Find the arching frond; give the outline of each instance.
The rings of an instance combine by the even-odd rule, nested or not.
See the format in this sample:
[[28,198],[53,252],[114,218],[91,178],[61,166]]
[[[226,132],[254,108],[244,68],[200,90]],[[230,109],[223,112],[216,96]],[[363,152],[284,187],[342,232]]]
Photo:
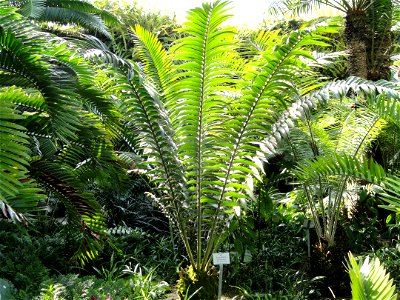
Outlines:
[[238,50],[240,53],[240,55],[250,59],[269,49],[278,42],[280,30],[261,30],[258,32],[254,31],[241,33],[239,31],[239,37],[242,41]]
[[[109,52],[98,50],[91,50],[86,56],[106,64],[112,64],[118,66],[120,73],[113,72],[113,81],[115,85],[114,89],[120,99],[115,103],[119,106],[125,117],[126,126],[119,129],[119,136],[127,146],[129,150],[135,152],[135,165],[139,168],[144,169],[148,171],[147,175],[158,184],[156,191],[162,196],[165,201],[159,204],[166,207],[173,207],[169,214],[174,212],[174,216],[167,214],[173,222],[180,219],[176,216],[182,213],[180,208],[185,202],[186,196],[185,181],[177,155],[175,142],[171,139],[171,134],[170,125],[164,109],[157,92],[149,82],[143,78],[144,75],[138,66]],[[186,230],[182,223],[178,222],[177,226],[181,232]],[[130,162],[132,158],[122,152],[118,154],[123,158],[127,158]],[[141,133],[140,137],[133,136],[131,129]],[[139,150],[148,161],[136,156]]]
[[14,0],[9,2],[10,4],[19,8],[18,12],[26,17],[41,21],[49,22],[54,22],[62,24],[76,24],[95,32],[99,32],[110,38],[111,36],[106,25],[114,25],[119,23],[116,17],[109,13],[96,7],[92,4],[83,0],[49,0],[45,1],[41,0]]
[[383,118],[394,124],[400,128],[400,99],[398,95],[389,96],[385,93],[382,94],[375,97],[368,97],[366,105],[372,110],[376,112]]
[[29,159],[30,159],[29,138],[26,133],[26,129],[16,123],[16,121],[24,118],[22,114],[15,108],[15,103],[22,102],[30,97],[21,91],[11,87],[10,89],[0,90],[0,105],[1,107],[0,120],[0,207],[5,217],[13,219],[17,221],[25,221],[24,213],[35,210],[38,201],[44,198],[36,184],[30,177],[28,173]]
[[388,176],[382,186],[384,190],[380,195],[380,197],[389,205],[383,205],[381,206],[385,208],[393,211],[398,212],[400,211],[400,197],[399,199],[400,191],[400,177],[393,175],[390,176]]
[[310,1],[304,0],[286,0],[284,1],[273,1],[269,8],[269,12],[275,15],[286,15],[288,14],[292,16],[298,16],[298,15],[310,13],[314,8],[318,8],[324,4],[331,3],[331,7],[338,1],[315,0]]
[[314,160],[305,162],[299,165],[298,170],[295,172],[297,177],[303,182],[308,183],[317,182],[321,177],[326,178],[337,176],[341,176],[364,180],[370,183],[377,184],[379,185],[386,177],[386,173],[382,166],[371,159],[360,160],[345,154],[337,154],[329,157],[325,156],[318,157]]
[[41,15],[38,19],[40,21],[49,21],[63,24],[67,23],[71,23],[76,24],[89,29],[95,32],[99,32],[106,36],[106,37],[111,38],[111,36],[106,25],[104,24],[99,16],[93,15],[78,11],[71,11],[70,9],[62,7],[46,7]]
[[[298,98],[298,100],[292,103],[290,107],[285,111],[280,116],[272,127],[271,131],[260,145],[262,152],[267,154],[273,152],[278,143],[284,138],[295,124],[297,119],[303,119],[320,105],[323,106],[332,99],[340,99],[347,96],[352,96],[356,98],[360,97],[364,99],[370,99],[367,105],[373,107],[380,105],[383,119],[390,111],[395,118],[397,111],[397,100],[391,100],[392,104],[388,107],[384,107],[387,97],[394,99],[400,99],[400,92],[397,85],[384,80],[374,82],[351,76],[345,80],[341,80],[330,82],[313,92]],[[381,100],[375,101],[376,97]]]
[[[305,50],[305,45],[318,44],[325,45],[319,36],[303,32],[293,32],[283,40],[282,44],[275,47],[273,51],[267,51],[263,53],[261,63],[256,63],[262,67],[255,72],[249,72],[244,78],[242,95],[234,105],[239,109],[227,118],[226,126],[232,131],[224,137],[225,142],[220,142],[220,157],[229,157],[224,163],[223,183],[219,191],[219,199],[227,203],[230,199],[234,204],[237,199],[245,198],[245,189],[241,188],[237,184],[244,181],[251,174],[257,175],[257,167],[251,159],[258,149],[256,145],[260,138],[269,134],[278,114],[285,110],[289,101],[300,94],[301,81],[295,80],[304,69],[307,73],[307,67],[299,57],[310,57],[310,53]],[[211,229],[216,230],[217,226]]]
[[105,218],[98,203],[92,194],[85,191],[85,183],[81,181],[77,181],[75,175],[77,172],[70,167],[64,164],[60,169],[60,162],[41,161],[31,162],[31,173],[46,189],[50,190],[61,200],[67,211],[67,220],[71,229],[75,230],[77,234],[77,240],[81,242],[81,247],[75,255],[79,259],[82,264],[96,257],[101,247],[102,242],[100,238],[103,233],[105,226]]
[[343,152],[356,157],[362,157],[371,144],[371,142],[377,138],[386,123],[379,115],[374,112],[360,108],[361,109],[353,109],[347,116],[341,128],[340,138],[337,143],[336,150],[338,153]]
[[170,58],[159,40],[150,32],[146,30],[138,24],[131,28],[133,33],[135,37],[135,45],[136,45],[139,57],[144,64],[144,70],[149,77],[153,82],[159,91],[167,89],[168,83],[168,79],[172,71],[172,63]]
[[22,15],[26,17],[34,18],[38,18],[42,15],[45,8],[46,2],[46,0],[28,0],[26,1],[10,1],[10,4],[19,8],[18,12]]
[[[5,137],[12,146],[4,156],[7,160],[4,165],[0,158],[0,173],[9,180],[1,180],[0,188],[1,206],[7,217],[14,217],[21,220],[24,213],[36,205],[38,199],[43,199],[41,191],[55,193],[63,202],[68,211],[68,222],[79,232],[84,232],[82,239],[82,248],[85,252],[77,254],[80,258],[94,256],[101,245],[99,238],[104,228],[104,218],[100,207],[93,195],[87,192],[89,184],[108,184],[117,183],[120,178],[115,174],[125,174],[125,170],[120,166],[110,141],[118,131],[118,114],[107,96],[94,88],[94,72],[72,44],[50,34],[40,32],[31,22],[27,21],[15,12],[17,8],[9,8],[0,3],[0,77],[8,79],[2,81],[3,88],[0,92],[5,103],[0,106],[8,109],[1,130],[11,135],[0,135],[0,139]],[[25,90],[20,90],[10,87],[20,84]],[[40,191],[36,186],[35,182],[40,183]]]

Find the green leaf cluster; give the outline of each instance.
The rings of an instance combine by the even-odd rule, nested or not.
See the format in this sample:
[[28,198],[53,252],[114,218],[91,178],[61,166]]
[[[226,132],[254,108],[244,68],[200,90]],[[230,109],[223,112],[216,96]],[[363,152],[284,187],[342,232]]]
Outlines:
[[77,239],[82,241],[81,248],[76,255],[83,263],[86,259],[95,257],[102,245],[99,236],[103,235],[105,219],[100,206],[92,194],[88,192],[89,184],[108,185],[124,177],[125,171],[115,155],[112,142],[118,131],[118,114],[109,98],[102,92],[94,88],[94,73],[92,68],[79,53],[79,48],[61,38],[44,32],[18,13],[16,8],[0,3],[0,101],[2,109],[0,116],[0,206],[5,217],[18,221],[28,222],[28,216],[38,213],[39,205],[47,209],[52,197],[59,198],[66,210],[66,218]]
[[261,151],[260,142],[277,127],[283,132],[289,125],[276,123],[287,108],[301,96],[319,86],[312,83],[316,75],[307,66],[306,59],[313,59],[307,47],[311,45],[326,46],[326,39],[310,31],[296,31],[286,36],[268,35],[259,38],[260,50],[257,55],[246,57],[239,55],[238,51],[242,46],[236,36],[235,29],[223,25],[230,16],[227,2],[217,1],[191,10],[181,30],[182,36],[166,51],[155,36],[138,25],[131,28],[136,38],[136,47],[143,64],[134,64],[118,59],[105,51],[91,52],[91,58],[119,66],[120,77],[116,77],[116,89],[122,97],[121,105],[128,125],[137,130],[139,137],[135,147],[141,154],[141,159],[136,160],[137,166],[148,174],[157,186],[152,197],[177,227],[187,250],[190,262],[195,269],[208,269],[211,255],[222,241],[220,233],[235,212],[246,206],[246,200],[251,198],[250,186],[246,183],[252,177],[259,177],[260,166],[255,159]]
[[397,299],[396,288],[393,284],[393,279],[390,279],[390,274],[387,274],[385,269],[381,264],[378,258],[373,258],[370,260],[368,256],[364,261],[357,262],[350,251],[347,264],[351,281],[352,299],[356,299],[393,300]]

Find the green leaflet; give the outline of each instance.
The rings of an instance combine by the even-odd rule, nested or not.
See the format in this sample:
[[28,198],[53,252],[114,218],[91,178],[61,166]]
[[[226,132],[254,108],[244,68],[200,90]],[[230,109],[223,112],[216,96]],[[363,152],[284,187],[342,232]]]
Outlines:
[[351,281],[352,299],[363,300],[363,299],[384,300],[393,300],[397,299],[396,288],[389,274],[387,274],[385,269],[381,264],[378,258],[372,258],[371,261],[368,257],[358,263],[350,251],[349,251],[347,264]]

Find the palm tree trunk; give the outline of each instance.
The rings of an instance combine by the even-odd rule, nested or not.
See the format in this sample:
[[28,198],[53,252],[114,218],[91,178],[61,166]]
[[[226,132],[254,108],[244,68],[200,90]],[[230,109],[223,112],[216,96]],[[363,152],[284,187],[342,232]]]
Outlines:
[[350,75],[357,76],[363,78],[367,78],[368,71],[367,64],[367,49],[368,27],[368,19],[367,15],[365,11],[357,10],[349,11],[346,16],[345,31],[345,37],[347,46],[349,50],[349,63]]

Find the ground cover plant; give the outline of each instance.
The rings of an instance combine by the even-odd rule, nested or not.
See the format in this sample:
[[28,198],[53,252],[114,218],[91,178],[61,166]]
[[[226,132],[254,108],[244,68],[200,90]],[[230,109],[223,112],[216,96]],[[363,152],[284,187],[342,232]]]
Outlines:
[[[348,28],[355,9],[369,16],[362,41],[354,42],[346,29],[344,39],[350,49],[350,68],[338,66],[347,62],[343,53],[330,53],[332,36],[343,34],[343,21],[319,19],[285,31],[264,28],[248,32],[224,24],[230,17],[230,3],[223,1],[203,4],[189,11],[186,22],[175,32],[172,40],[164,39],[136,24],[129,24],[129,15],[116,16],[85,1],[0,2],[0,209],[0,296],[12,299],[162,299],[168,292],[183,299],[216,299],[218,270],[211,262],[212,252],[230,251],[232,264],[226,268],[224,293],[232,298],[267,299],[320,299],[324,297],[360,297],[360,286],[367,286],[365,297],[373,293],[385,266],[393,278],[390,284],[399,282],[397,251],[398,229],[400,95],[395,69],[390,73],[390,63],[377,70],[380,55],[390,55],[393,47],[383,54],[378,46],[372,55],[370,44],[395,34],[386,24],[396,21],[396,6],[389,1],[344,8]],[[367,74],[354,64],[355,48],[365,43]],[[338,70],[349,70],[351,76],[334,77]],[[118,38],[119,26],[129,26],[124,35]],[[72,22],[75,27],[70,31],[61,26]],[[360,264],[349,254],[350,250],[360,258]],[[362,257],[376,254],[381,259],[370,259]],[[379,14],[371,15],[371,8],[379,9]]]

